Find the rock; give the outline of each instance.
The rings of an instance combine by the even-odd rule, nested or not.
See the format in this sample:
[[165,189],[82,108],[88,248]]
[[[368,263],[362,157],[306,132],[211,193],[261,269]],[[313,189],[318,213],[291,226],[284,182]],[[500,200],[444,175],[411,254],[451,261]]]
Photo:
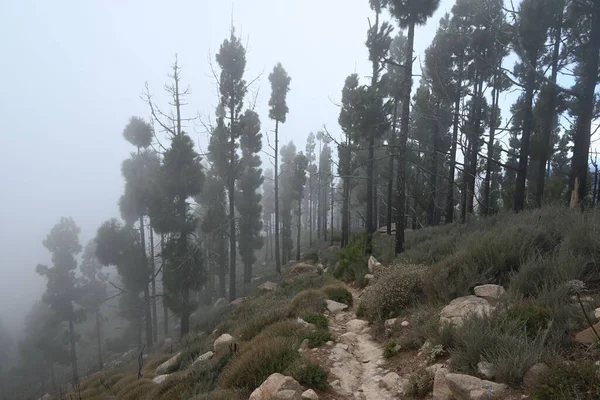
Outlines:
[[432,343],[428,340],[426,340],[426,341],[422,346],[419,351],[418,354],[419,357],[423,355],[424,354],[428,354],[432,351],[431,350],[433,347]]
[[396,324],[398,320],[398,318],[390,318],[392,319],[387,319],[384,323],[384,327],[387,329],[392,329]]
[[55,399],[54,396],[48,393],[44,394],[41,398],[40,396],[39,400],[53,400]]
[[241,297],[234,300],[229,303],[230,306],[237,307],[241,305],[245,300],[247,298],[243,297]]
[[327,299],[326,302],[327,308],[329,312],[333,313],[337,313],[341,311],[348,309],[348,305],[331,300]]
[[594,317],[595,315],[596,319],[600,319],[600,308],[596,308],[594,312]]
[[298,263],[294,265],[293,265],[290,270],[288,274],[290,276],[297,276],[297,275],[309,273],[319,274],[322,270],[317,267],[317,266],[309,264],[303,263]]
[[366,327],[367,329],[369,325],[368,321],[356,319],[355,319],[348,321],[346,324],[346,330],[349,332],[361,333]]
[[541,363],[537,363],[532,366],[526,373],[523,379],[524,386],[530,388],[534,388],[538,386],[541,382],[543,377],[550,369],[547,364]]
[[349,349],[349,345],[347,344],[342,343],[338,343],[337,342],[336,347],[344,350],[348,350]]
[[303,400],[318,400],[319,398],[316,392],[313,391],[315,390],[309,389],[302,393],[301,398]]
[[502,397],[508,388],[505,384],[500,384],[493,382],[484,380],[468,375],[448,373],[445,378],[449,388],[456,400],[489,400],[502,398]]
[[489,362],[484,361],[480,361],[477,365],[477,369],[479,374],[483,376],[487,379],[492,379],[495,377],[494,368],[495,368],[493,364]]
[[157,384],[160,384],[166,380],[169,376],[169,374],[161,374],[163,375],[158,375],[153,378],[152,381],[153,382]]
[[[576,334],[575,338],[574,339],[575,341],[581,344],[589,345],[597,343],[597,339],[591,327],[589,327]],[[594,327],[596,331],[600,333],[600,322],[596,324],[595,323]]]
[[327,340],[326,345],[331,346],[332,346],[334,342],[332,341],[328,341]]
[[168,372],[170,368],[176,364],[177,360],[181,353],[179,352],[176,354],[171,358],[162,364],[157,367],[155,371],[155,375],[160,375],[164,374]]
[[364,279],[365,281],[370,282],[374,279],[374,275],[372,274],[366,274],[364,277]]
[[401,386],[401,381],[400,377],[397,373],[393,372],[391,372],[387,374],[379,381],[379,387],[385,388],[386,389],[392,392],[397,392]]
[[227,300],[224,298],[219,298],[214,304],[214,306],[215,308],[222,307],[226,305],[227,305]]
[[444,364],[437,363],[429,366],[425,368],[427,371],[433,374],[434,374],[441,368],[445,368]]
[[402,320],[401,326],[404,327],[408,327],[410,326],[410,322],[406,320],[404,320],[403,322]]
[[435,372],[433,392],[433,400],[454,400],[454,397],[446,381],[446,376],[449,372],[445,367],[439,367]]
[[340,341],[350,345],[352,345],[355,343],[356,343],[358,336],[355,332],[346,332],[340,336]]
[[483,298],[489,301],[497,301],[506,293],[504,288],[502,286],[493,284],[486,284],[484,285],[476,286],[474,289],[475,296]]
[[381,269],[382,264],[375,259],[375,257],[371,256],[370,256],[368,260],[368,270],[369,274],[376,274],[374,273]]
[[273,291],[277,289],[277,284],[273,282],[269,281],[266,282],[258,286],[258,289],[262,291]]
[[463,297],[460,297],[453,300],[446,306],[442,310],[440,314],[440,326],[448,325],[461,326],[466,318],[472,315],[477,315],[482,316],[491,312],[493,308],[486,299],[475,296],[467,296]]
[[274,373],[267,378],[258,388],[253,391],[248,400],[281,400],[286,399],[300,400],[301,398],[302,389],[299,383],[292,378],[278,373]]
[[214,329],[211,334],[211,336],[214,340],[215,339],[219,336],[221,335],[219,335],[219,331],[218,329]]
[[212,351],[209,351],[199,356],[193,363],[193,365],[204,362],[212,358],[214,354]]
[[315,324],[309,323],[302,319],[303,318],[298,317],[296,321],[304,327],[309,329],[310,330],[316,330],[317,328]]
[[300,348],[301,351],[305,351],[308,350],[309,346],[309,341],[308,339],[304,339],[301,343]]
[[230,346],[235,343],[235,339],[230,335],[225,333],[218,337],[215,341],[213,345],[214,347],[214,352],[216,355],[220,355],[225,354],[230,351]]
[[129,360],[135,358],[137,358],[138,354],[139,354],[138,349],[132,349],[123,354],[121,358],[124,360]]

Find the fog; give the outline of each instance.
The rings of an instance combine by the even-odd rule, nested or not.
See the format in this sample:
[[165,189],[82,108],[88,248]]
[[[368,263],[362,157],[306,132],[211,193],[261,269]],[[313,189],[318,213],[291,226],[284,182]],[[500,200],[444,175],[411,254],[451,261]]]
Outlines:
[[[187,117],[200,116],[186,128],[202,149],[207,145],[207,136],[201,122],[209,120],[217,103],[217,95],[209,61],[214,62],[214,55],[233,24],[248,46],[246,79],[259,78],[251,89],[257,96],[257,111],[263,119],[263,132],[272,129],[272,122],[266,118],[269,93],[268,74],[276,62],[281,61],[292,78],[288,121],[282,128],[282,140],[293,139],[301,149],[307,134],[326,125],[333,134],[339,133],[337,105],[345,77],[355,71],[365,78],[370,70],[365,42],[370,12],[367,0],[309,0],[302,2],[274,0],[202,1],[148,1],[56,2],[25,0],[8,0],[0,4],[0,39],[2,88],[0,98],[2,153],[0,160],[0,179],[3,185],[0,212],[0,318],[13,332],[18,329],[27,310],[43,293],[45,281],[34,272],[37,263],[49,263],[49,254],[41,243],[54,224],[63,216],[72,216],[81,228],[80,242],[84,245],[91,239],[102,221],[119,215],[117,202],[124,186],[119,166],[132,148],[120,135],[130,115],[149,116],[149,108],[140,98],[146,80],[157,101],[164,101],[162,88],[176,53],[183,68],[183,80],[192,90],[185,112]],[[429,25],[417,28],[415,43],[416,55],[421,55],[435,33],[436,21],[452,7],[453,1],[444,0]]]

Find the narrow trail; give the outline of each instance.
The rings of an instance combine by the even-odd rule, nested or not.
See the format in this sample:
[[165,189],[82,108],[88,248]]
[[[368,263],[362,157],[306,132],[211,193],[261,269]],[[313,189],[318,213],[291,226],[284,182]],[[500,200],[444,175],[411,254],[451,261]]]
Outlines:
[[[331,364],[330,370],[332,387],[342,399],[370,400],[389,400],[399,398],[401,387],[393,387],[391,391],[379,382],[389,372],[384,369],[385,361],[381,347],[375,342],[370,334],[367,321],[357,320],[354,308],[328,315],[329,327],[335,338],[336,343],[329,353],[328,357]],[[349,287],[354,299],[358,303],[359,291]]]

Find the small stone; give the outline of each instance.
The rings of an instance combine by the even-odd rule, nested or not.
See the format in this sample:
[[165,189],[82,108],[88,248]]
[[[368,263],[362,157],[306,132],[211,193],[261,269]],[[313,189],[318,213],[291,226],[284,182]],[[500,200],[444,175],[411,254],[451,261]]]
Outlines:
[[369,274],[373,274],[378,271],[381,267],[381,263],[379,263],[375,257],[371,256],[370,256],[368,260],[368,270]]
[[319,398],[316,392],[313,391],[315,390],[309,389],[302,393],[301,398],[303,400],[318,400]]
[[152,383],[153,382],[157,384],[160,384],[166,380],[168,378],[169,374],[164,374],[156,376],[152,379]]
[[384,323],[384,327],[387,329],[391,329],[397,323],[398,319],[399,318],[390,318],[392,319],[387,319]]
[[308,339],[304,339],[301,344],[300,346],[300,350],[304,351],[308,350],[309,346],[309,341]]
[[341,311],[348,309],[348,305],[331,300],[328,299],[324,301],[326,301],[327,309],[332,313],[337,313]]
[[433,400],[454,400],[454,397],[446,381],[446,376],[449,372],[446,368],[442,367],[438,367],[435,373],[433,392]]
[[596,319],[600,319],[600,308],[596,308],[594,312],[594,314],[596,318]]
[[208,360],[213,357],[214,354],[213,351],[209,351],[199,356],[193,363],[194,365],[198,363],[204,362]]
[[547,364],[541,363],[537,363],[532,366],[526,373],[523,379],[524,386],[530,388],[534,388],[538,386],[541,382],[543,377],[550,369]]
[[450,373],[446,375],[446,381],[454,397],[460,400],[486,400],[501,399],[507,390],[508,389],[507,385],[484,380],[468,375]]
[[346,324],[346,328],[348,332],[352,332],[359,333],[369,326],[369,325],[368,321],[361,320],[357,319],[349,320]]
[[298,317],[296,321],[301,325],[308,328],[309,327],[309,323],[303,319],[299,317]]
[[501,298],[506,292],[502,286],[493,284],[487,284],[483,285],[477,286],[474,289],[475,296],[483,298],[489,301],[492,300],[497,300]]
[[334,342],[332,341],[328,341],[327,340],[326,345],[331,346],[332,346]]
[[440,313],[440,326],[449,325],[460,327],[464,322],[464,320],[472,315],[483,316],[488,314],[494,309],[486,299],[475,296],[466,296],[453,299],[448,305],[444,307]]
[[[253,391],[248,400],[287,399],[299,399],[302,390],[300,384],[291,377],[283,375],[278,373],[274,373],[267,378],[258,388]],[[286,391],[292,392],[290,394]],[[288,396],[292,395],[292,397]]]
[[408,327],[410,326],[410,322],[406,320],[404,320],[403,322],[402,320],[401,326],[404,327]]
[[494,366],[492,363],[484,361],[480,361],[477,365],[477,369],[479,374],[480,374],[487,379],[493,379],[495,376],[494,370]]
[[177,360],[181,353],[177,353],[177,354],[156,368],[155,373],[156,375],[160,375],[164,374],[175,364]]
[[374,279],[374,275],[372,274],[366,274],[364,277],[364,279],[365,281],[370,282]]
[[269,281],[266,282],[258,286],[258,290],[265,291],[275,291],[277,288],[277,284],[273,282]]
[[340,348],[344,350],[348,350],[349,347],[348,344],[341,343],[337,343],[336,346],[338,348]]
[[399,386],[400,386],[400,377],[397,373],[393,372],[391,372],[387,374],[379,381],[379,387],[384,388],[390,391],[397,391]]

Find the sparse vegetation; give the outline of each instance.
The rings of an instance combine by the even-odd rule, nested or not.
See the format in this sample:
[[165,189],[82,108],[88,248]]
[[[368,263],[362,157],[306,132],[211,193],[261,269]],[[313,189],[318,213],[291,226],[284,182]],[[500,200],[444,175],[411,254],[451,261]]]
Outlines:
[[324,286],[322,290],[329,299],[332,300],[352,306],[353,302],[353,298],[351,293],[344,286],[337,284],[331,284],[331,285]]
[[309,313],[304,316],[304,319],[306,322],[314,324],[318,329],[327,330],[328,328],[328,321],[326,317],[322,314],[316,313]]
[[533,390],[532,398],[536,400],[590,400],[600,398],[600,377],[598,374],[598,368],[593,361],[584,359],[566,363],[562,362],[552,366],[549,371],[544,377],[542,384]]
[[434,374],[430,371],[425,368],[420,368],[413,372],[409,377],[409,379],[405,387],[405,391],[406,395],[415,398],[423,398],[429,394],[433,390],[434,380]]

